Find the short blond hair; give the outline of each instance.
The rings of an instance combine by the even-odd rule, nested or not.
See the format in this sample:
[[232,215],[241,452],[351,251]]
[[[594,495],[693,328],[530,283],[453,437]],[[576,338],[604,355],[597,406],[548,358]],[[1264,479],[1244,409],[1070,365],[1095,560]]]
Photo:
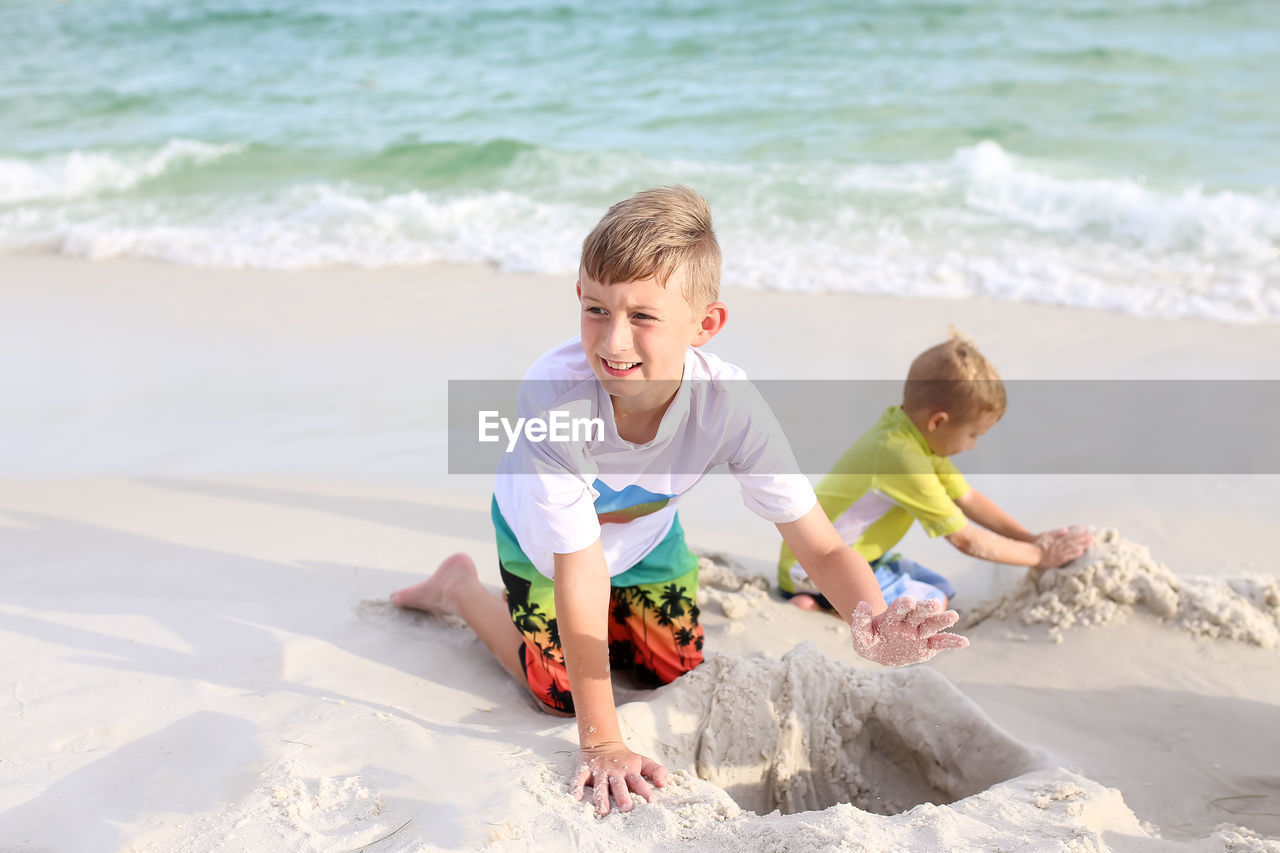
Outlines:
[[952,326],[949,340],[925,350],[912,362],[904,388],[903,409],[909,412],[947,412],[953,423],[971,423],[984,414],[994,413],[998,419],[1004,414],[1007,404],[1005,388],[995,368],[977,349],[972,339]]
[[591,278],[604,285],[655,278],[664,288],[675,273],[683,276],[682,291],[695,311],[718,300],[722,254],[712,227],[710,208],[705,199],[688,187],[677,185],[644,190],[612,206],[583,242],[581,269]]

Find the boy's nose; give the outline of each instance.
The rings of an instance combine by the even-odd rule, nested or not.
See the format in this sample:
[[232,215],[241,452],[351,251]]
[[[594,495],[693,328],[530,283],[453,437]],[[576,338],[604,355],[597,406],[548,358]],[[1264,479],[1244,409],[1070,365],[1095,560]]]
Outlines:
[[611,355],[621,355],[630,351],[632,346],[632,340],[630,324],[625,320],[611,322],[606,337],[606,343]]

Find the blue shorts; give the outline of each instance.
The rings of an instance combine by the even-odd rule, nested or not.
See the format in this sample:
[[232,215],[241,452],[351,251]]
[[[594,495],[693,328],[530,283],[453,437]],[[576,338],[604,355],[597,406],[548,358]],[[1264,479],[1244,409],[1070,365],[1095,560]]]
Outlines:
[[887,604],[904,595],[910,595],[918,600],[936,598],[945,602],[955,595],[954,589],[947,579],[913,561],[895,553],[890,553],[876,560],[872,565],[878,583]]
[[[887,604],[908,594],[917,600],[935,598],[945,603],[955,595],[954,588],[946,578],[897,553],[891,552],[869,563]],[[797,594],[810,594],[821,607],[834,610],[824,595],[809,593],[784,593],[784,598],[790,598]]]

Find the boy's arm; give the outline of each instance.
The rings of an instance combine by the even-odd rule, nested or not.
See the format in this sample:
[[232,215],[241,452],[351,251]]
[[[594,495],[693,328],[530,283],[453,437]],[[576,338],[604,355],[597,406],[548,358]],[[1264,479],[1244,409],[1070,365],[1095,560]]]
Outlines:
[[622,740],[610,678],[607,634],[610,597],[609,573],[599,538],[589,548],[567,554],[555,554],[554,592],[558,627],[577,718],[580,752],[571,791],[581,801],[586,784],[592,785],[597,813],[608,814],[611,794],[621,812],[632,809],[631,791],[651,802],[653,795],[645,777],[661,788],[667,781],[667,770],[654,760],[629,751]]
[[969,524],[945,538],[964,554],[983,560],[1042,569],[1057,568],[1081,556],[1092,542],[1092,536],[1086,532],[1082,534],[1048,535],[1039,537],[1033,542],[1016,541],[973,524]]
[[968,524],[956,532],[948,535],[946,539],[961,552],[976,558],[1004,564],[1043,568],[1050,567],[1042,564],[1046,557],[1045,550],[1035,543],[1014,540],[972,524]]
[[985,528],[1006,538],[1021,542],[1033,542],[1036,536],[1020,524],[988,497],[975,489],[971,489],[955,501],[967,518]]
[[820,505],[816,506],[796,521],[778,524],[778,529],[800,565],[840,614],[848,621],[860,602],[870,603],[873,614],[879,614],[887,608],[885,601],[872,571],[864,558],[846,544],[834,528]]
[[967,517],[981,527],[969,524],[947,537],[948,541],[967,555],[991,561],[1040,569],[1056,568],[1082,555],[1092,543],[1093,536],[1084,530],[1066,529],[1036,536],[1017,522],[989,498],[975,489],[971,489],[955,501]]
[[950,610],[943,611],[941,602],[931,600],[916,602],[906,595],[887,607],[874,575],[867,562],[840,538],[820,505],[816,505],[797,521],[778,523],[778,530],[809,576],[832,604],[851,625],[854,650],[864,658],[885,665],[901,665],[925,661],[943,649],[965,647],[969,642],[961,636],[942,632],[957,621],[958,613]]

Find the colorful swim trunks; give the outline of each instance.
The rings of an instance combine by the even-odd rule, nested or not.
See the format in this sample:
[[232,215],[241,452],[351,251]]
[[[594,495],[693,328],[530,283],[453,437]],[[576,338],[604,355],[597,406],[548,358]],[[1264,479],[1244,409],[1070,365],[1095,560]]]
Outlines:
[[[641,686],[657,687],[670,682],[701,664],[704,639],[696,603],[698,572],[697,567],[673,580],[611,588],[608,634],[610,665],[613,670],[631,669]],[[507,604],[514,624],[522,635],[521,661],[526,679],[535,696],[548,707],[571,714],[574,709],[556,618],[553,581],[540,575],[531,581],[513,574],[500,565],[500,573],[507,592]]]

